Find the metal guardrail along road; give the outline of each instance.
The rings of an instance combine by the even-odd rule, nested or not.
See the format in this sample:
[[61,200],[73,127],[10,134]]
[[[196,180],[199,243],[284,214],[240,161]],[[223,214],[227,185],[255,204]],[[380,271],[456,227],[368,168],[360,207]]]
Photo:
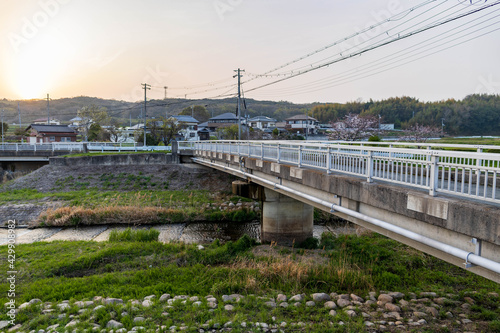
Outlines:
[[45,143],[39,144],[17,143],[7,143],[0,146],[0,153],[3,151],[31,151],[35,152],[52,151],[69,151],[84,152],[84,144],[87,144],[87,150],[91,152],[109,152],[113,151],[118,152],[135,151],[133,152],[144,151],[171,151],[171,146],[140,146],[134,143],[122,143],[100,142],[76,142],[74,143]]
[[[179,150],[192,150],[199,154],[206,152],[222,153],[255,158],[278,163],[283,163],[299,167],[324,170],[328,173],[338,172],[366,178],[369,183],[375,180],[426,189],[432,197],[439,193],[452,194],[496,203],[500,203],[500,153],[482,153],[482,149],[500,148],[493,146],[473,146],[464,148],[480,150],[474,151],[435,150],[435,145],[405,143],[406,148],[377,147],[350,143],[336,142],[331,143],[323,142],[318,143],[281,141],[198,141],[196,142],[179,142]],[[446,148],[464,149],[463,145],[446,145]],[[412,145],[426,148],[422,149],[411,148]]]

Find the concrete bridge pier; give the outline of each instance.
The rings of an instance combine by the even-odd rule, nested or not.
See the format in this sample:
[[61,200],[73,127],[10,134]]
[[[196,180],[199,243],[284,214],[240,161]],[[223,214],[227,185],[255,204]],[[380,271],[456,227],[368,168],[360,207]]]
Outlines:
[[275,242],[281,245],[291,245],[300,243],[306,239],[313,236],[313,220],[314,210],[312,206],[277,192],[254,183],[242,181],[234,181],[232,184],[233,193],[241,196],[262,201],[261,230],[261,240],[264,242]]
[[266,188],[264,188],[263,204],[262,210],[261,229],[261,240],[264,242],[276,242],[281,245],[291,245],[300,243],[309,237],[313,237],[313,208],[312,206],[296,200],[282,194]]

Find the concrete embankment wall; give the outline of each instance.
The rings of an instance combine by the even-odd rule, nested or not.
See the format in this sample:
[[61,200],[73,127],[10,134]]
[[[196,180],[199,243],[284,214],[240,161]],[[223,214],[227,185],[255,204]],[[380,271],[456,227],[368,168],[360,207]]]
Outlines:
[[142,153],[140,154],[121,154],[99,155],[90,156],[70,157],[55,157],[49,159],[50,165],[59,166],[81,166],[104,165],[108,166],[117,165],[154,165],[175,164],[179,163],[177,157],[171,154],[157,153]]

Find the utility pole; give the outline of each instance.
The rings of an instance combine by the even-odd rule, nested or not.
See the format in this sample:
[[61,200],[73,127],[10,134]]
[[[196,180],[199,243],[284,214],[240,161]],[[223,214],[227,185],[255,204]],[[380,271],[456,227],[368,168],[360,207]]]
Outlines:
[[444,118],[441,118],[442,122],[442,134],[444,134],[444,129],[445,125],[444,122]]
[[165,90],[164,94],[164,98],[166,101],[167,97],[167,88],[169,87],[165,86],[164,87],[164,92]]
[[47,125],[50,125],[50,115],[49,100],[49,94],[47,94],[47,108],[48,118]]
[[306,142],[308,139],[308,118],[309,118],[308,114],[308,110],[306,110]]
[[4,143],[4,109],[2,109],[1,119],[2,135],[2,146]]
[[129,114],[129,127],[133,126],[131,124],[131,111]]
[[192,118],[194,115],[194,105],[192,105],[191,108],[192,111],[191,116]]
[[148,92],[146,91],[151,89],[151,85],[150,85],[146,83],[140,85],[144,86],[143,87],[144,91],[144,146],[146,146],[146,132],[147,114],[147,99],[146,94]]
[[237,72],[237,75],[234,75],[233,78],[237,76],[238,78],[238,105],[237,110],[238,124],[238,140],[241,140],[241,72],[245,72],[244,71],[239,68],[233,72]]
[[18,103],[18,110],[19,124],[19,128],[22,128],[21,120],[21,116],[20,109],[19,100]]

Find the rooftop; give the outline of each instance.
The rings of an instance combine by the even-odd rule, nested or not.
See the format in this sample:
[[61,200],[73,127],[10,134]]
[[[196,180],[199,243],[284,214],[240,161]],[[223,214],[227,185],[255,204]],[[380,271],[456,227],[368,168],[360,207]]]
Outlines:
[[62,133],[75,133],[75,131],[71,128],[66,125],[46,125],[30,124],[32,125],[28,126],[27,130],[31,128],[39,132]]

